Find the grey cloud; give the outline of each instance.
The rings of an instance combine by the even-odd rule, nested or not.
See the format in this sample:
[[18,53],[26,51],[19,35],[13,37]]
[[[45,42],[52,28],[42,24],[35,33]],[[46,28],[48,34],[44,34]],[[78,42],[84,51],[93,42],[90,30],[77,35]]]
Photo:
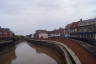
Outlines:
[[[96,1],[94,0],[0,0],[0,25],[4,27],[8,27],[17,34],[24,34],[33,33],[35,30],[40,29],[46,29],[51,30],[56,28],[63,27],[67,24],[73,21],[77,21],[81,18],[85,19],[90,18],[92,18],[96,16],[96,3],[95,5]],[[23,27],[25,28],[22,28]]]

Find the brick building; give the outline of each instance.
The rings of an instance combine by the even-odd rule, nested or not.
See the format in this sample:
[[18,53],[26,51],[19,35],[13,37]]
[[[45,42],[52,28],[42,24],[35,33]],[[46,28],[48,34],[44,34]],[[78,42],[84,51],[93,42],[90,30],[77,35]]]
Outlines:
[[78,34],[79,30],[79,21],[77,22],[73,22],[70,26],[70,37],[71,37],[75,38],[79,36]]
[[56,29],[52,31],[41,30],[37,30],[34,35],[34,38],[46,38],[59,37],[64,37],[64,28],[58,28],[60,29]]
[[52,31],[48,31],[48,35],[50,35],[48,37],[50,38],[55,37],[59,37],[60,35],[60,34],[59,30],[54,30]]
[[8,40],[13,38],[14,34],[11,30],[10,32],[10,29],[6,28],[1,28],[0,26],[0,40]]

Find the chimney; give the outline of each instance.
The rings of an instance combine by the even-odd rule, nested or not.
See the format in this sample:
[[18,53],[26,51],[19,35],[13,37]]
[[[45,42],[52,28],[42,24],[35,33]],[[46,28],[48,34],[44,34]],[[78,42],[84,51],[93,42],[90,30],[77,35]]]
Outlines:
[[82,22],[82,19],[80,19],[80,22]]

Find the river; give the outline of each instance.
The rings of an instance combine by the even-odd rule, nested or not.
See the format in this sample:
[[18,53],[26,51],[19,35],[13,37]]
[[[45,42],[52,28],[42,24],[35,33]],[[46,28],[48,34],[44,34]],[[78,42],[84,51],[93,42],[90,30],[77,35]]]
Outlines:
[[56,49],[48,47],[38,45],[32,44],[27,43],[29,42],[24,41],[22,42],[20,42],[20,43],[13,46],[10,46],[6,47],[1,51],[0,52],[0,64],[65,64],[64,58],[63,60],[62,57],[60,55],[56,50]]

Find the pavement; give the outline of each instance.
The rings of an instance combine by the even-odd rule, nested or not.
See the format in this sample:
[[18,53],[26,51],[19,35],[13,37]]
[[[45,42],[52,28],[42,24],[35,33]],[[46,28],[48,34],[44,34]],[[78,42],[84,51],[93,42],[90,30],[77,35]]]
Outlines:
[[82,41],[71,39],[69,40],[72,40],[79,44],[83,47],[90,53],[94,56],[96,56],[96,47],[95,46]]
[[[75,53],[78,57],[81,62],[81,64],[96,64],[96,56],[92,54],[93,53],[96,54],[93,50],[96,50],[94,47],[88,44],[86,46],[83,42],[83,45],[82,42],[74,40],[66,39],[62,38],[56,39],[57,38],[52,38],[50,39],[41,39],[42,40],[50,40],[59,42],[64,44],[68,46],[71,50],[75,52]],[[88,51],[91,50],[92,53],[91,53]],[[39,40],[40,40],[40,39],[39,39]]]

